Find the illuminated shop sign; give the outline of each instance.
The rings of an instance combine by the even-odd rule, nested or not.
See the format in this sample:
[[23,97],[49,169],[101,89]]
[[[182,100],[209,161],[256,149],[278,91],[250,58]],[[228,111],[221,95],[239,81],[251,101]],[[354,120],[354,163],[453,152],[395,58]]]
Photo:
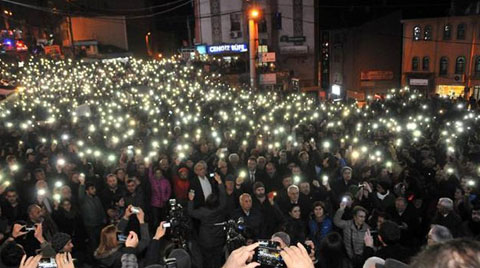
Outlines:
[[248,48],[246,43],[241,43],[239,44],[229,44],[215,45],[207,46],[207,53],[210,54],[229,53],[238,53],[247,52]]

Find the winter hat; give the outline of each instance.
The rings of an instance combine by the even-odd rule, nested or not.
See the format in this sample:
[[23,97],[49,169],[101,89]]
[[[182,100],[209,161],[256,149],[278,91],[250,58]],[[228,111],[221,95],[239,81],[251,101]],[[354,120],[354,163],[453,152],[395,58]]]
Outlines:
[[352,168],[348,166],[344,166],[343,168],[342,166],[341,173],[342,174],[347,170],[353,171],[352,170]]
[[51,243],[53,248],[57,253],[61,251],[62,251],[63,247],[70,241],[71,241],[71,236],[68,234],[60,232],[57,232],[52,238],[52,243]]
[[261,182],[255,182],[253,186],[253,190],[256,191],[256,189],[260,188],[261,187],[265,188],[264,184]]

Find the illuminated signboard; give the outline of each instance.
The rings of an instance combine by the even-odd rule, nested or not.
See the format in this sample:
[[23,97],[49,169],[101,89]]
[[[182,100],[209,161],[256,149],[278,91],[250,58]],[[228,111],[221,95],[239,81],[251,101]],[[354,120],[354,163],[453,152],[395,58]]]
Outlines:
[[211,45],[206,47],[206,53],[209,54],[231,53],[240,53],[247,52],[248,48],[246,43],[241,43],[237,44],[229,44],[215,45]]

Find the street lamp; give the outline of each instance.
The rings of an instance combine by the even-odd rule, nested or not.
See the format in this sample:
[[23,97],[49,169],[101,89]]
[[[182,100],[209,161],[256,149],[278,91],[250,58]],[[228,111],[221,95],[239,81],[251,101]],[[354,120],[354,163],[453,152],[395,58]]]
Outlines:
[[255,89],[257,88],[256,67],[255,63],[258,43],[258,25],[257,21],[261,18],[260,9],[253,7],[248,10],[249,24],[249,57],[250,63],[249,61],[250,71],[250,83],[252,88]]
[[150,57],[152,54],[150,46],[150,40],[151,32],[148,32],[145,36],[145,38],[147,53]]

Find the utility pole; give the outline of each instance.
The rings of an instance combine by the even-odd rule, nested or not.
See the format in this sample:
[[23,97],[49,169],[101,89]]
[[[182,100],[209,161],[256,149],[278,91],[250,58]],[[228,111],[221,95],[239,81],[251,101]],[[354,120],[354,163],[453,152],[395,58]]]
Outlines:
[[248,12],[249,24],[249,55],[250,77],[250,84],[253,89],[257,89],[256,63],[256,59],[258,43],[258,20],[260,17],[260,12],[258,8],[253,5]]
[[191,47],[192,47],[192,42],[191,29],[189,19],[191,17],[187,16],[186,20],[188,36],[188,46]]
[[71,14],[72,13],[71,8],[71,0],[67,0],[68,4],[68,20],[70,35],[70,39],[72,52],[74,59],[75,57],[75,49],[73,33],[72,21]]

